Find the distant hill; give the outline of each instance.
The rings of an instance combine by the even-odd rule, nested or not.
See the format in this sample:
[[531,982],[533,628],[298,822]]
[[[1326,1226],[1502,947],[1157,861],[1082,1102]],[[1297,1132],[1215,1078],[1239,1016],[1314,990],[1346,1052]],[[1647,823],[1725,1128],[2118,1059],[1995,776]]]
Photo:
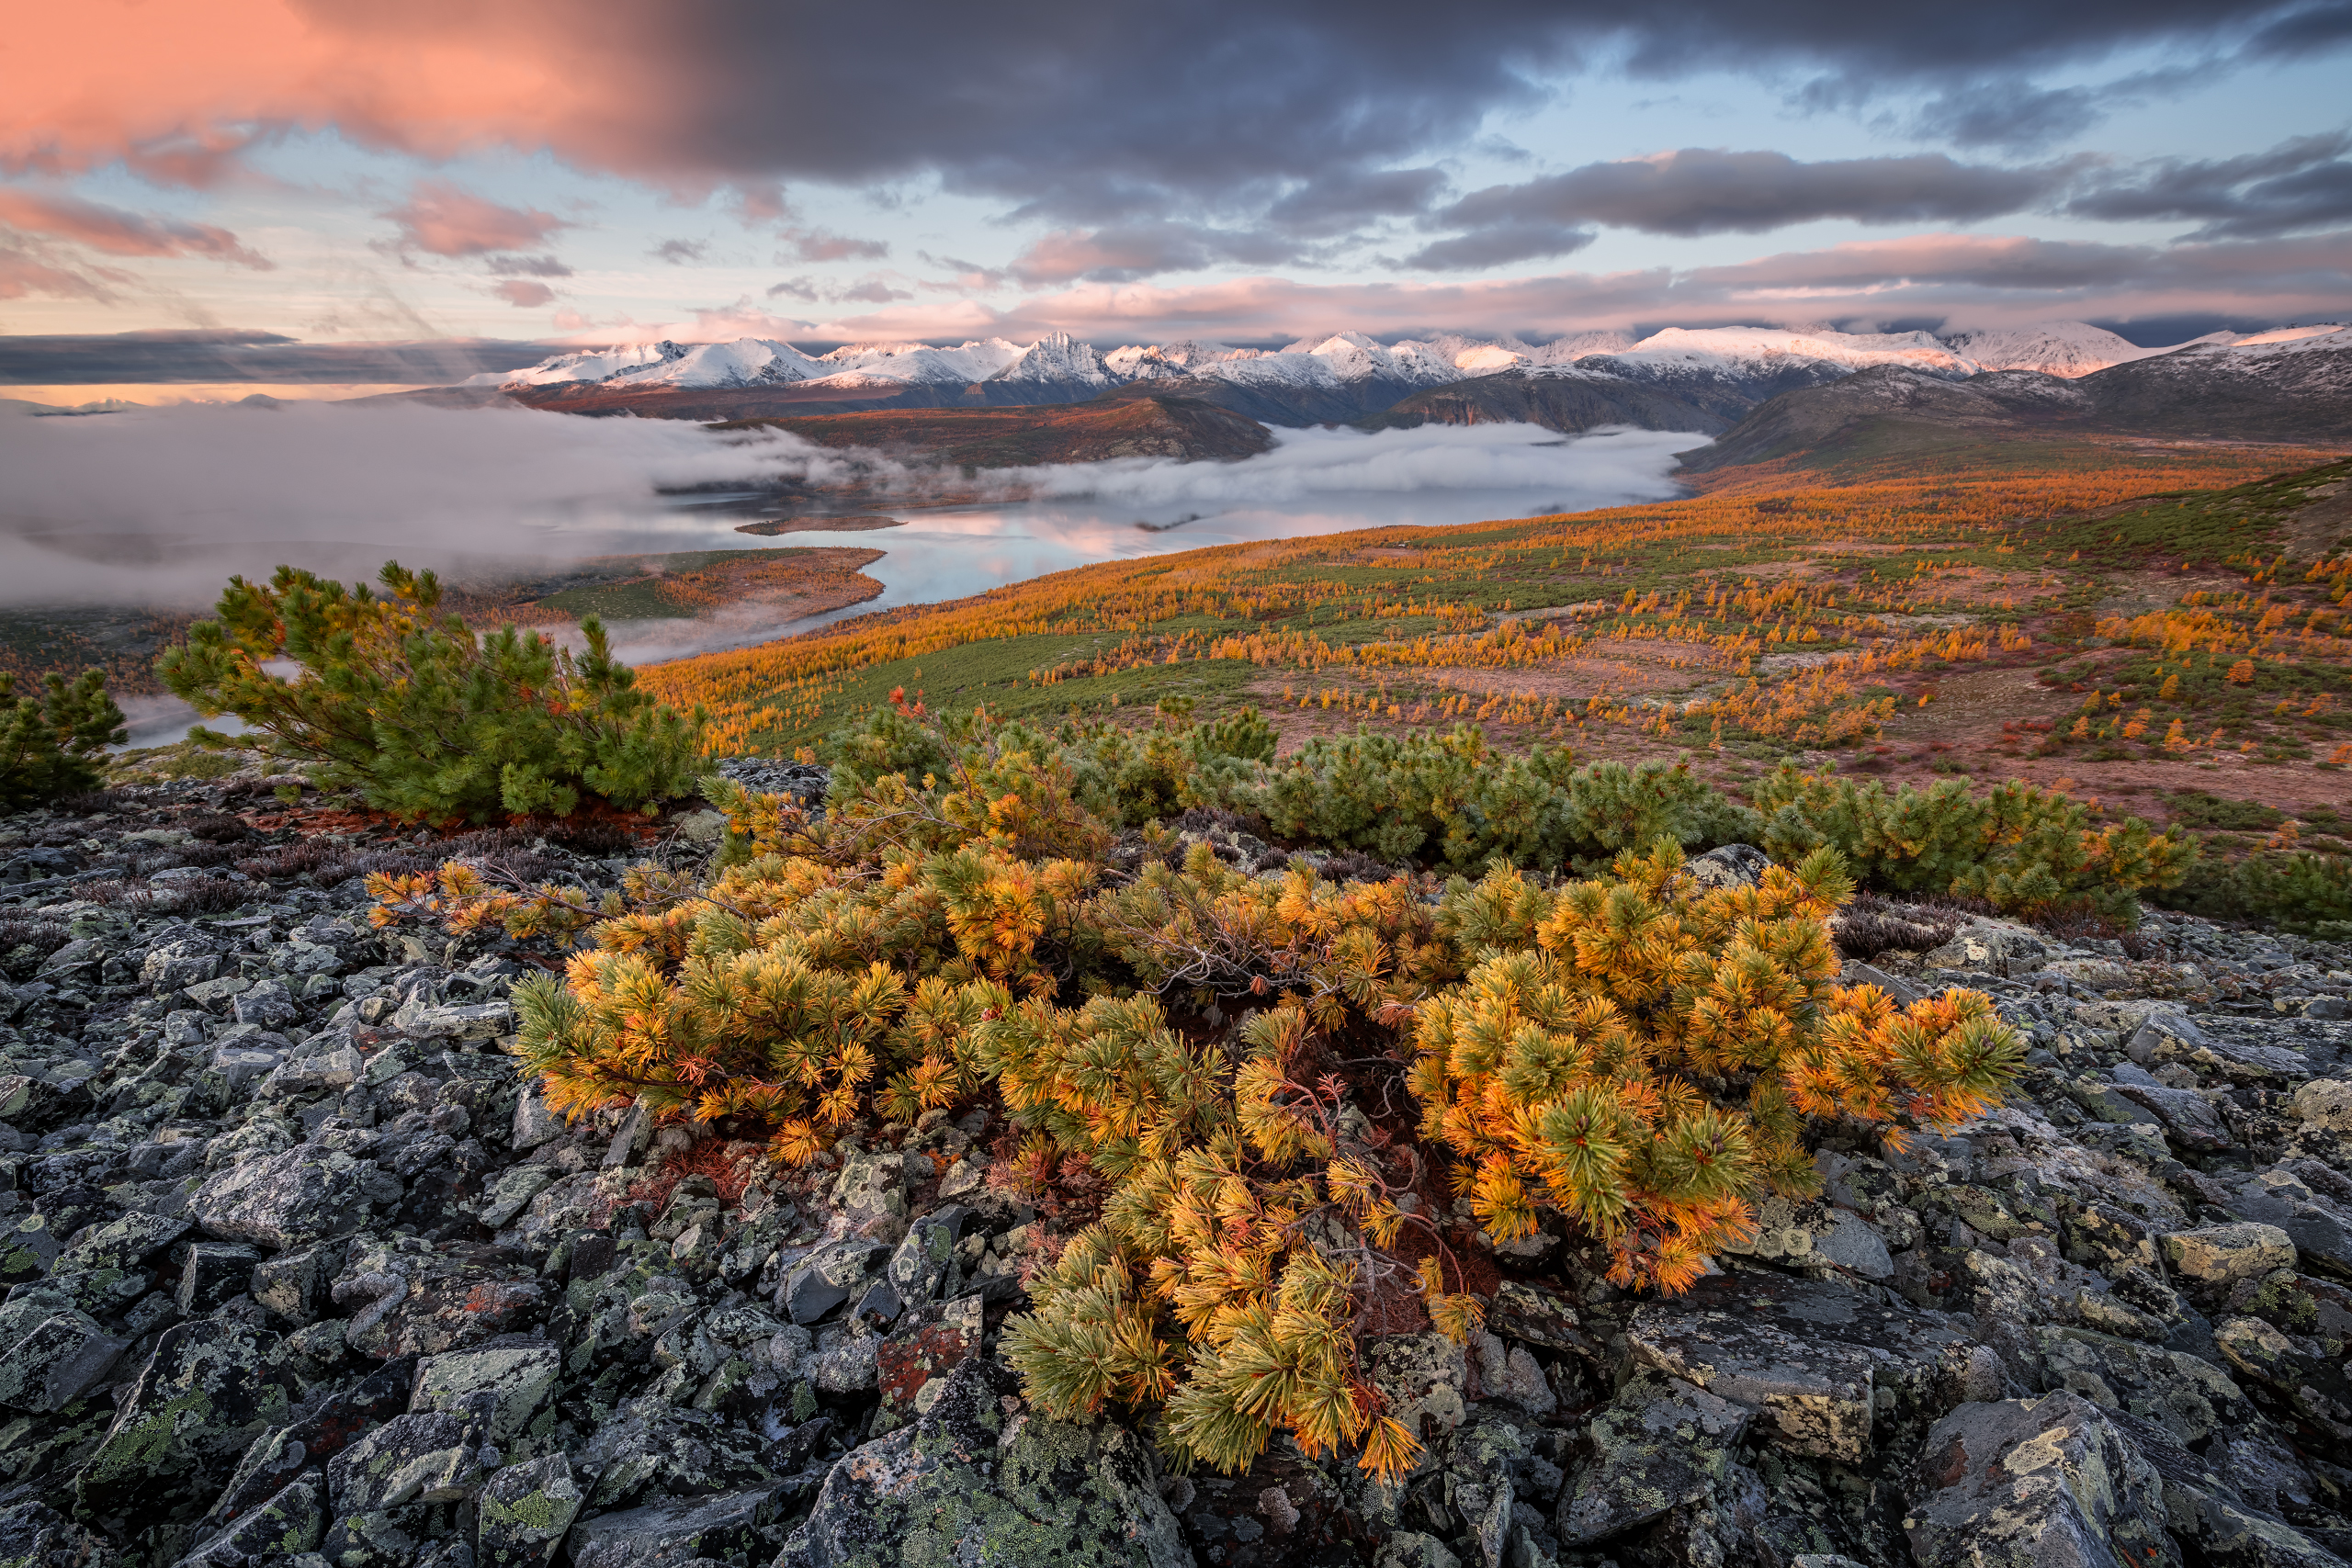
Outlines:
[[1685,455],[1685,471],[1699,472],[1796,456],[1947,445],[1956,438],[2140,434],[2267,441],[2352,441],[2352,330],[2325,327],[2204,343],[2115,365],[2072,379],[2029,370],[1990,371],[1954,381],[1893,366],[1873,367],[1831,383],[1793,390],[1768,400],[1706,446]]
[[1125,457],[1237,458],[1268,450],[1273,440],[1263,424],[1227,408],[1149,382],[1112,390],[1084,403],[995,409],[897,409],[729,421],[718,429],[779,428],[828,446],[877,448],[957,467],[987,468],[1102,461]]

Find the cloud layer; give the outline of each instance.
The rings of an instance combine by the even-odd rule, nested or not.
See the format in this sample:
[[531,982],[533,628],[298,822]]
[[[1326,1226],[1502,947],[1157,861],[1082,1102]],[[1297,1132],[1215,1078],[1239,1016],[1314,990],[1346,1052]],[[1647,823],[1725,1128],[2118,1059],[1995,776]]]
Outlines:
[[440,158],[491,146],[550,151],[581,167],[693,190],[730,184],[776,211],[775,181],[866,183],[934,175],[949,188],[1012,200],[1016,214],[1089,225],[1166,217],[1174,199],[1205,216],[1250,209],[1295,238],[1339,215],[1412,209],[1425,151],[1460,144],[1495,108],[1540,103],[1562,76],[1597,64],[1657,77],[1708,67],[1755,72],[1820,101],[2013,100],[2006,123],[2023,124],[2036,73],[2153,45],[2198,51],[2207,68],[2341,44],[2352,24],[2334,0],[2091,0],[2066,6],[2001,0],[1958,9],[1824,0],[1796,7],[1690,0],[1633,7],[1590,0],[1485,0],[1449,6],[1440,26],[1423,6],[1317,0],[1275,6],[1230,0],[1107,13],[1085,0],[1048,0],[1018,8],[928,7],[914,27],[899,9],[752,0],[685,0],[655,8],[608,0],[418,0],[395,7],[347,0],[218,0],[200,7],[89,0],[17,18],[25,58],[107,61],[105,72],[25,73],[0,107],[0,169],[73,172],[119,160],[154,179],[203,185],[225,178],[244,149],[292,128],[334,127],[358,143]]

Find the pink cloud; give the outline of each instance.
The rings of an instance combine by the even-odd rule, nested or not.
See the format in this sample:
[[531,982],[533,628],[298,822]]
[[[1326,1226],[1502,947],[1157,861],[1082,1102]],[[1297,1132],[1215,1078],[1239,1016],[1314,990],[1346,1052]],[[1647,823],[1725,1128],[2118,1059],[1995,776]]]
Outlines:
[[536,308],[550,304],[556,297],[552,289],[543,283],[523,278],[507,278],[493,286],[491,291],[493,295],[518,308]]
[[0,224],[77,243],[108,254],[129,256],[205,256],[263,270],[272,269],[275,264],[241,243],[234,233],[216,226],[126,210],[61,193],[0,187]]
[[543,243],[550,234],[573,225],[543,211],[503,206],[475,195],[447,181],[425,179],[415,182],[407,203],[378,214],[399,226],[398,248],[452,257],[532,249]]
[[129,284],[135,280],[118,269],[94,267],[85,271],[64,264],[37,245],[13,244],[0,236],[0,299],[40,297],[84,299],[107,304],[119,298],[109,284]]
[[1550,333],[1596,327],[1810,322],[1964,314],[1973,324],[2006,324],[2081,314],[2127,318],[2195,311],[2267,320],[2276,317],[2340,318],[2352,293],[2352,231],[2292,240],[2190,246],[2131,246],[1964,234],[1928,234],[1766,255],[1729,265],[1548,275],[1482,281],[1306,284],[1272,276],[1225,279],[1194,285],[1082,284],[1001,310],[968,299],[900,306],[818,324],[817,331],[836,337],[931,339],[1000,334],[1017,338],[1056,329],[1095,340],[1300,335],[1347,328],[1385,333],[1441,329]]

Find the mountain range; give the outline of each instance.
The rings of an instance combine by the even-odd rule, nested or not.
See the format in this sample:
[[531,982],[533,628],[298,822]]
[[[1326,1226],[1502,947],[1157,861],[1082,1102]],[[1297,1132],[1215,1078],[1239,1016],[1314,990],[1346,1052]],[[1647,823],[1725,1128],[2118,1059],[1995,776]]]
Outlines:
[[1133,387],[1199,400],[1272,426],[1358,422],[1374,426],[1521,420],[1567,431],[1609,424],[1723,434],[1776,398],[1878,370],[1964,387],[1993,378],[2029,378],[2035,390],[2012,392],[2059,417],[2131,422],[2181,434],[2324,436],[2352,428],[2352,329],[2317,325],[2256,333],[2220,333],[2166,348],[2143,348],[2086,322],[2052,322],[1940,336],[1925,332],[1864,333],[1740,327],[1581,333],[1539,345],[1506,337],[1444,334],[1386,344],[1355,332],[1301,341],[1272,352],[1187,342],[1100,350],[1060,333],[1024,344],[991,338],[944,347],[918,344],[854,344],[811,355],[782,341],[751,338],[695,345],[670,342],[560,355],[520,372],[475,378],[481,390],[564,412],[718,420],[815,416],[898,409],[1030,406],[1083,401]]

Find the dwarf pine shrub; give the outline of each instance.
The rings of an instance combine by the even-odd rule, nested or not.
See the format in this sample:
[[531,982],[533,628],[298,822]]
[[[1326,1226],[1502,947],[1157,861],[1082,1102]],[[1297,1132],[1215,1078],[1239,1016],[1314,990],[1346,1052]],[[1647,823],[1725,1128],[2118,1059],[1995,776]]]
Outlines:
[[2214,919],[2245,920],[2332,941],[2352,940],[2352,856],[2301,850],[2289,852],[2260,852],[2234,862],[2203,862],[2195,866],[2188,877],[2158,896],[2159,903]]
[[2088,910],[2128,924],[2137,917],[2139,892],[2177,886],[2196,859],[2197,847],[2177,827],[2156,832],[2136,817],[2098,828],[2081,801],[2016,780],[1974,796],[1959,779],[1889,791],[1879,781],[1854,782],[1826,772],[1807,773],[1786,761],[1759,783],[1754,799],[1764,818],[1758,841],[1775,860],[1797,860],[1816,847],[1835,847],[1863,883],[1883,891],[1979,897],[2006,911]]
[[[506,626],[479,637],[457,616],[435,614],[441,592],[437,578],[387,563],[380,575],[384,596],[282,566],[266,586],[232,577],[212,620],[191,626],[186,646],[167,650],[156,666],[168,689],[208,716],[234,714],[252,732],[238,742],[320,765],[318,783],[356,792],[369,806],[407,818],[484,820],[499,813],[568,816],[594,800],[629,810],[687,793],[698,770],[702,717],[672,710],[634,687],[635,674],[615,659],[599,620],[582,622],[587,649],[577,656],[540,634]],[[301,666],[291,678],[265,667],[281,659]],[[225,744],[227,739],[198,729],[197,738]]]
[[95,788],[101,778],[96,760],[107,747],[128,739],[124,716],[106,691],[104,671],[92,667],[70,682],[55,672],[45,676],[38,695],[18,695],[13,675],[0,671],[0,811],[16,811]]
[[[1441,1170],[1498,1240],[1552,1221],[1604,1249],[1615,1279],[1664,1291],[1686,1287],[1709,1250],[1748,1229],[1762,1192],[1809,1190],[1808,1120],[1837,1116],[1886,1127],[1945,1124],[1984,1104],[2017,1069],[2022,1048],[1983,998],[1959,992],[1902,1010],[1872,987],[1840,987],[1826,919],[1852,888],[1837,852],[1821,848],[1753,888],[1702,887],[1669,827],[1584,880],[1552,886],[1502,863],[1470,878],[1330,883],[1303,863],[1263,874],[1226,862],[1205,843],[1118,872],[1113,819],[1091,806],[1116,767],[1176,770],[1174,754],[1251,764],[1173,715],[1132,739],[970,721],[951,730],[902,705],[864,728],[865,759],[815,822],[786,799],[711,785],[732,831],[707,883],[640,867],[618,895],[492,886],[469,866],[372,883],[382,907],[577,939],[566,974],[517,987],[522,1065],[566,1115],[640,1103],[673,1122],[763,1121],[780,1159],[804,1165],[862,1115],[910,1122],[926,1109],[992,1095],[1023,1141],[1005,1179],[1085,1172],[1104,1191],[1100,1213],[1030,1285],[1035,1311],[1008,1325],[1006,1348],[1043,1409],[1074,1418],[1111,1402],[1156,1409],[1171,1459],[1240,1471],[1279,1434],[1388,1475],[1413,1465],[1420,1446],[1368,1380],[1359,1348],[1375,1303],[1413,1300],[1459,1341],[1480,1321],[1430,1174]],[[1638,771],[1591,775],[1617,807],[1686,787]],[[1647,818],[1630,807],[1607,830],[1631,835]]]

